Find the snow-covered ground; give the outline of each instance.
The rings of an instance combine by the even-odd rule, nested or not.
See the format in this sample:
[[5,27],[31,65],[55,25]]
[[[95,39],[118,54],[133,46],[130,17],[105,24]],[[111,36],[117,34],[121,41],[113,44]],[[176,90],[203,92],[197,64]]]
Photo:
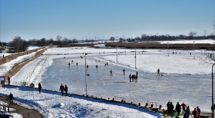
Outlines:
[[158,41],[162,44],[215,44],[215,40],[211,39],[206,39],[208,40],[204,39],[206,40],[183,40],[169,41]]
[[[209,54],[214,54],[214,51],[196,50],[192,51],[178,50],[137,50],[137,70],[134,67],[134,50],[125,49],[105,49],[83,48],[50,48],[40,57],[26,65],[25,67],[11,79],[12,84],[20,85],[24,82],[37,84],[41,81],[43,88],[54,90],[58,90],[61,83],[69,85],[69,92],[79,94],[85,94],[84,59],[79,56],[85,57],[83,53],[88,53],[87,58],[87,65],[90,65],[86,72],[91,76],[87,76],[88,92],[90,95],[114,98],[117,99],[124,99],[128,101],[146,103],[146,102],[166,106],[166,104],[170,99],[174,104],[179,101],[180,103],[184,102],[192,108],[198,106],[204,111],[210,112],[211,96],[211,65],[214,61],[209,58]],[[51,106],[56,103],[45,98],[43,102],[38,105],[45,109],[53,115],[58,116],[60,112],[54,113],[58,107],[54,111]],[[136,73],[134,71],[139,71],[139,79],[137,83],[133,82],[129,83],[128,75]],[[20,90],[12,88],[10,89],[6,89],[4,93],[10,91],[19,94]],[[20,95],[25,94],[23,98],[28,99],[28,97],[32,97],[32,95],[25,95],[32,93],[27,91],[24,94],[22,90]],[[156,73],[158,67],[164,75],[159,77],[158,77]],[[67,108],[59,110],[61,112],[65,112],[65,114],[71,114]],[[118,63],[116,63],[116,50],[118,51]],[[121,74],[124,67],[126,71],[125,75]],[[69,101],[73,98],[65,98],[63,101]],[[103,66],[106,62],[110,63],[108,67]],[[113,69],[113,74],[111,77],[109,71]],[[100,108],[99,105],[92,108],[93,109]],[[68,67],[68,62],[72,63],[70,67]],[[42,98],[50,95],[44,95],[40,97]],[[94,65],[99,65],[97,70]],[[109,111],[114,114],[119,112]],[[101,114],[105,114],[107,113],[102,111]],[[82,107],[86,105],[80,103]],[[56,100],[61,102],[60,98]],[[43,104],[48,107],[42,107]],[[86,117],[91,117],[91,115],[87,115]],[[75,66],[77,62],[79,66]],[[127,113],[126,116],[130,117]]]
[[[3,107],[4,106],[0,106],[0,116],[1,114],[4,115],[9,115],[14,117],[15,118],[22,118],[24,117],[20,114],[16,113],[11,113],[16,110],[12,108],[9,108],[9,111],[11,112],[7,112],[3,113],[4,112]],[[8,106],[8,104],[2,101],[0,101],[0,105],[4,105]]]
[[32,52],[34,53],[30,53],[26,55],[20,56],[13,60],[4,64],[0,65],[0,75],[2,76],[6,74],[13,66],[25,60],[29,59],[33,56],[34,56],[36,52]]
[[45,91],[40,94],[39,95],[38,91],[30,88],[20,87],[8,87],[10,88],[1,89],[1,93],[5,94],[9,94],[9,92],[14,93],[15,99],[16,100],[21,104],[29,105],[29,106],[39,110],[40,112],[44,114],[45,117],[52,118],[106,118],[104,117],[112,118],[120,117],[133,118],[156,118],[156,116],[152,114],[150,114],[143,112],[145,110],[141,110],[133,108],[126,107],[122,105],[120,105],[102,102],[98,100],[88,99],[87,98],[74,96],[74,97],[61,96],[59,92]]

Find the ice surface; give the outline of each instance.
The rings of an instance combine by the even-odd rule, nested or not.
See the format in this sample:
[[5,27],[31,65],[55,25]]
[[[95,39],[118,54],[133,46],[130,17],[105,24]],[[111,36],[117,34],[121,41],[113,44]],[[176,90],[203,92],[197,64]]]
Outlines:
[[[86,77],[87,81],[88,93],[91,95],[121,99],[123,98],[128,101],[146,103],[146,102],[164,106],[170,100],[175,104],[179,101],[180,103],[184,102],[191,106],[191,108],[198,106],[204,111],[210,111],[211,97],[211,78],[210,69],[212,61],[208,56],[209,53],[215,54],[213,51],[197,50],[193,51],[177,50],[137,50],[137,70],[134,69],[134,50],[124,49],[118,49],[119,56],[118,57],[118,63],[116,63],[116,49],[104,49],[82,48],[53,48],[48,50],[45,54],[31,63],[27,64],[17,75],[12,78],[12,83],[20,85],[20,82],[26,81],[28,83],[34,82],[36,84],[41,81],[43,88],[59,91],[60,83],[67,84],[71,93],[85,94],[84,62],[83,53],[87,52],[87,65],[89,65],[87,72],[88,76]],[[129,83],[128,74],[135,74],[135,70],[139,72],[139,78],[137,83],[133,82]],[[160,68],[163,76],[159,77],[156,75],[157,68]],[[103,66],[106,62],[110,63],[108,67]],[[109,70],[113,70],[113,74],[111,77]],[[122,70],[125,68],[125,72],[124,76]],[[68,65],[69,61],[71,64],[70,68]],[[172,52],[177,52],[177,54],[172,54]],[[94,66],[98,64],[98,69]],[[51,112],[48,116],[53,116]],[[75,66],[77,62],[79,66]]]

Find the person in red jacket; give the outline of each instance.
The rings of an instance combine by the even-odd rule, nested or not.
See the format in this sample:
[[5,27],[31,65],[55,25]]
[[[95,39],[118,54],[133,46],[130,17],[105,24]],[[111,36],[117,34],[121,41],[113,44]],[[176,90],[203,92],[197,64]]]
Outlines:
[[195,107],[194,110],[192,113],[194,117],[195,118],[199,118],[199,113]]

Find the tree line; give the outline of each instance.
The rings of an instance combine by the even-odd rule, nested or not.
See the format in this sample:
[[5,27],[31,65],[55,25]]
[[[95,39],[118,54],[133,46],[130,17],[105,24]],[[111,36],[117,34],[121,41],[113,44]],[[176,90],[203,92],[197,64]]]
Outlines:
[[[55,40],[51,38],[49,39],[44,38],[38,39],[36,39],[26,40],[19,36],[16,36],[12,41],[7,43],[5,42],[0,42],[0,45],[1,47],[6,46],[11,47],[17,52],[25,51],[28,47],[29,46],[41,46],[55,45],[61,47],[66,46],[70,46],[70,44],[78,43],[82,43],[95,42],[99,40],[92,40],[94,39],[88,40],[78,40],[74,38],[75,39],[64,38],[60,36],[57,36]],[[110,37],[109,40],[112,41],[118,41],[122,42],[123,41],[132,42],[151,41],[158,41],[173,40],[182,39],[187,40],[191,40],[196,39],[194,40],[207,39],[215,39],[215,35],[199,36],[197,36],[195,32],[190,32],[189,35],[180,35],[176,36],[166,35],[148,35],[144,34],[139,37],[131,38],[127,38],[119,37],[118,39],[114,37]]]
[[[120,38],[116,40],[119,40],[120,42],[124,41],[133,42],[148,41],[165,41],[182,39],[183,40],[192,40],[196,39],[194,40],[209,39],[215,39],[215,35],[210,34],[212,35],[202,36],[197,36],[195,32],[190,32],[189,35],[180,35],[176,36],[166,35],[148,35],[144,34],[139,37],[131,38],[124,38],[120,37]],[[110,41],[114,41],[117,39],[114,37],[110,37],[109,41],[110,39]]]
[[70,44],[73,43],[78,43],[78,40],[77,39],[73,39],[63,38],[61,36],[57,36],[56,39],[57,40],[49,39],[44,38],[38,39],[36,39],[26,40],[19,36],[16,37],[11,41],[7,43],[5,42],[0,42],[0,46],[3,47],[7,46],[8,48],[12,48],[16,51],[14,52],[19,52],[26,51],[29,46],[39,46],[41,47],[51,45],[56,45],[62,47],[60,46],[65,46]]

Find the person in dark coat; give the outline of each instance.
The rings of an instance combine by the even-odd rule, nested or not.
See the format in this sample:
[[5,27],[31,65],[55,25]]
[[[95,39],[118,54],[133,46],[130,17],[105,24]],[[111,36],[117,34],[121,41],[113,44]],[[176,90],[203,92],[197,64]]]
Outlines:
[[170,107],[170,113],[173,113],[174,107],[173,103],[171,101],[170,104],[171,102]]
[[179,116],[181,111],[181,104],[180,106],[179,102],[177,102],[175,110],[177,111],[177,115]]
[[215,103],[212,107],[211,105],[211,111],[213,111],[215,107]]
[[12,93],[10,93],[8,97],[9,97],[10,104],[14,102],[13,101],[14,98]]
[[190,114],[190,110],[188,105],[185,111],[184,116],[183,118],[189,118]]
[[131,74],[129,74],[129,82],[131,82],[131,78],[132,78]]
[[197,106],[197,108],[196,108],[199,113],[199,117],[201,113],[201,112],[200,108]]
[[42,87],[41,83],[38,84],[38,89],[39,93],[41,93]]
[[63,84],[61,84],[60,89],[62,95],[63,97],[64,92],[64,88]]
[[110,70],[110,74],[112,77],[112,70]]
[[180,105],[182,106],[182,110],[185,111],[186,109],[186,105],[187,104],[183,103]]
[[11,79],[8,75],[8,85],[10,85],[10,79]]
[[167,111],[169,114],[170,110],[170,101],[169,101],[166,106],[167,106]]
[[136,76],[138,79],[138,72],[136,70]]
[[70,61],[68,64],[69,68],[71,64],[70,65]]
[[158,67],[157,72],[157,76],[160,76],[160,69]]
[[65,92],[65,95],[68,95],[68,88],[66,84],[64,88]]
[[167,104],[167,109],[168,113],[171,113],[169,114],[173,113],[174,108],[174,104],[173,106],[172,102],[169,101]]

